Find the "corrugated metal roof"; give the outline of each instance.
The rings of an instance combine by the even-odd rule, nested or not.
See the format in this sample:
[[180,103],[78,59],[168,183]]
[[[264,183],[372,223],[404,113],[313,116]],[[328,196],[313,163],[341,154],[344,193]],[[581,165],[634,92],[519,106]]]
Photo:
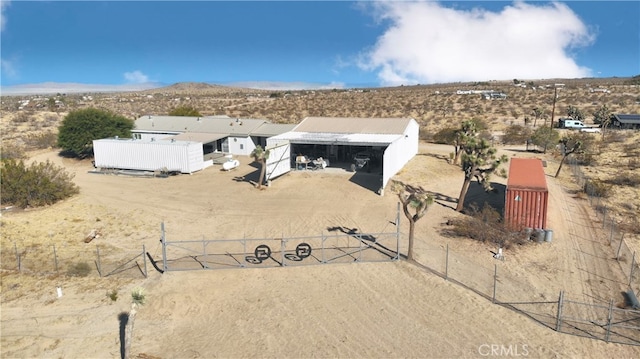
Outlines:
[[251,131],[251,136],[269,137],[281,134],[290,131],[297,125],[293,124],[282,124],[264,123],[252,132]]
[[507,189],[511,188],[515,188],[529,190],[547,190],[546,178],[543,167],[542,160],[538,159],[511,158],[507,184]]
[[196,143],[201,143],[198,141],[189,141],[179,140],[171,141],[170,139],[152,140],[133,139],[129,138],[124,139],[120,138],[105,138],[103,139],[94,140],[93,142],[100,142],[111,143],[115,142],[117,143],[126,142],[141,143],[139,144],[146,143],[152,143],[160,145],[175,146],[187,146]]
[[186,132],[177,135],[166,138],[167,139],[171,139],[179,141],[192,141],[206,143],[212,142],[221,139],[225,138],[229,136],[228,134],[206,133]]
[[377,134],[399,135],[403,134],[407,126],[414,119],[408,118],[355,118],[333,117],[306,117],[299,125],[294,128],[293,132],[322,133],[329,133],[333,134],[342,133]]
[[301,144],[324,144],[347,145],[387,145],[402,137],[402,135],[392,134],[377,134],[355,133],[321,133],[297,132],[291,131],[271,138],[275,140],[287,140],[292,143]]
[[616,119],[621,123],[627,123],[631,124],[632,123],[640,123],[640,114],[615,114]]
[[267,120],[255,119],[235,119],[224,116],[192,117],[190,116],[163,116],[147,115],[139,118],[135,121],[135,130],[146,131],[161,131],[184,132],[217,133],[225,133],[231,135],[248,135],[263,124],[268,122]]

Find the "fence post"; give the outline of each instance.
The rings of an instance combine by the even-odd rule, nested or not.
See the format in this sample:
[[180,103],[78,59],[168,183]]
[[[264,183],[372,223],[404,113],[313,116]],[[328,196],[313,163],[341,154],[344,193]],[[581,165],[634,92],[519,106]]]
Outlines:
[[616,255],[616,260],[619,261],[619,257],[620,253],[624,238],[624,233],[623,233],[620,240],[620,245],[619,243],[618,249]]
[[167,263],[166,244],[165,229],[164,222],[161,222],[161,238],[162,246],[163,266],[163,273],[167,272],[168,268]]
[[610,300],[609,310],[608,317],[607,329],[605,339],[606,343],[610,341],[610,336],[611,328],[613,317],[613,300],[614,299]]
[[97,260],[96,265],[97,263],[97,269],[100,277],[102,277],[101,264],[100,253],[98,245],[96,245]]
[[494,275],[493,288],[493,292],[492,303],[494,303],[495,305],[496,300],[496,296],[497,278],[497,264],[494,264]]
[[605,228],[606,222],[607,208],[605,205],[603,212],[603,224],[602,228]]
[[400,260],[400,202],[397,203],[396,225],[396,243],[397,241],[396,250],[396,260]]
[[611,227],[610,236],[609,245],[613,244],[612,243],[612,241],[614,230],[614,223],[612,219]]
[[631,287],[633,275],[635,265],[635,261],[636,253],[634,250],[632,258],[630,271],[629,278],[629,287]]
[[286,266],[285,261],[285,255],[286,241],[284,237],[281,240],[281,266]]
[[562,319],[561,321],[562,314],[564,297],[564,291],[560,291],[558,302],[557,316],[556,327],[556,331],[560,332],[561,330]]
[[242,238],[243,248],[244,258],[245,258],[241,263],[241,267],[243,267],[243,268],[247,265],[245,265],[247,253],[246,245],[246,241],[245,234],[243,234],[243,240]]
[[144,265],[144,275],[146,279],[148,277],[147,264],[146,251],[144,243],[142,246],[142,254]]
[[448,273],[449,255],[449,247],[448,242],[446,246],[445,263],[445,280],[448,280]]
[[14,241],[14,249],[16,257],[17,265],[18,272],[21,272],[21,263],[20,256],[18,252],[16,243]]
[[56,272],[58,272],[58,265],[57,254],[55,244],[51,247],[53,247],[54,263]]
[[326,263],[325,260],[325,253],[324,248],[326,238],[324,234],[324,231],[322,231],[321,250],[321,258],[322,262],[320,263],[324,264]]

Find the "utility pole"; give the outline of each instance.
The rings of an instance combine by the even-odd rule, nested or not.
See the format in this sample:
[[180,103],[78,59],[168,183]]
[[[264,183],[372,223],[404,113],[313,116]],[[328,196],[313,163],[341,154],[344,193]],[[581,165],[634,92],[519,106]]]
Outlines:
[[550,128],[553,128],[554,118],[556,101],[557,99],[557,90],[558,88],[555,84],[554,87],[554,95],[553,102],[552,111],[551,115]]

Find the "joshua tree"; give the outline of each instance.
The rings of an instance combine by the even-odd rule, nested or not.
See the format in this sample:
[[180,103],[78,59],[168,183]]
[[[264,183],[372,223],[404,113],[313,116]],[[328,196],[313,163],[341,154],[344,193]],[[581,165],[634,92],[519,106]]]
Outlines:
[[257,145],[255,149],[251,152],[250,156],[254,158],[255,161],[260,163],[261,167],[260,173],[259,180],[256,187],[261,190],[262,184],[264,180],[266,169],[266,161],[269,157],[270,151],[268,150],[265,151],[260,145]]
[[567,116],[570,117],[574,120],[580,121],[584,121],[585,116],[584,115],[577,107],[573,106],[569,106],[567,109]]
[[555,176],[557,178],[560,172],[564,162],[567,156],[573,153],[580,153],[583,149],[583,144],[581,140],[571,137],[564,137],[559,141],[562,146],[563,157],[562,158],[559,166]]
[[533,126],[536,127],[537,121],[539,119],[543,117],[544,113],[544,109],[542,109],[538,107],[534,107],[532,111],[532,115],[534,116],[534,122]]
[[[407,258],[409,260],[413,260],[414,235],[416,222],[425,215],[427,210],[434,200],[433,196],[421,187],[417,187],[405,184],[399,181],[393,181],[391,188],[393,192],[397,193],[399,199],[403,207],[404,213],[409,222],[409,240]],[[409,207],[414,209],[415,213],[411,214]]]
[[458,201],[456,211],[462,211],[464,207],[464,199],[474,176],[487,192],[492,190],[489,179],[491,174],[504,162],[508,161],[507,156],[496,157],[497,150],[485,139],[478,136],[474,121],[465,121],[462,125],[463,130],[461,136],[462,156],[462,167],[465,177]]
[[613,112],[608,107],[605,103],[601,107],[594,111],[593,115],[594,119],[594,123],[601,125],[602,129],[602,138],[604,139],[605,135],[606,127],[610,125],[612,121],[613,116]]
[[128,359],[130,356],[130,349],[133,332],[134,322],[137,311],[138,306],[144,305],[146,298],[143,288],[135,288],[131,293],[132,300],[131,307],[127,320],[126,331],[125,335],[124,356],[123,354],[124,359]]

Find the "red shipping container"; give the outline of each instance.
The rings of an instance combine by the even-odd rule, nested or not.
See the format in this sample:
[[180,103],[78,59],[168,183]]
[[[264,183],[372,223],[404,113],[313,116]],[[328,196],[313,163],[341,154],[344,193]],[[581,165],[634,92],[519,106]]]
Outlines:
[[504,219],[506,223],[510,225],[515,229],[520,230],[526,227],[534,229],[546,229],[547,212],[548,204],[548,190],[544,171],[542,161],[537,159],[511,158],[506,191]]

